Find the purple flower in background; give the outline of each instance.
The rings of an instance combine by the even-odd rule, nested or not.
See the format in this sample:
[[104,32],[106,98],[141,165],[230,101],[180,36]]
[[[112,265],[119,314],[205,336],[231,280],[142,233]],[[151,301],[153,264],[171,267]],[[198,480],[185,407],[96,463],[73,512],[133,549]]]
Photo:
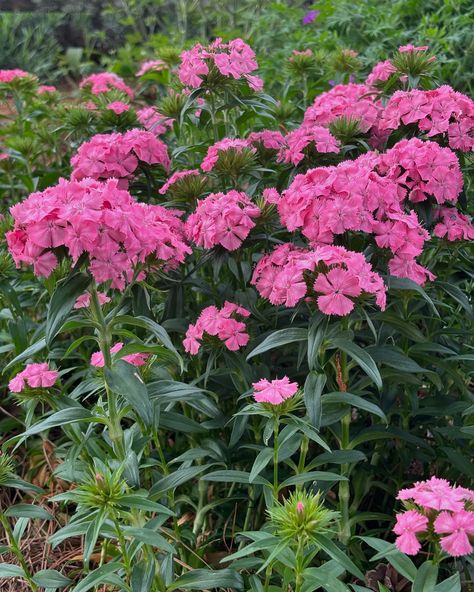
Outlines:
[[336,81],[334,80],[329,80],[328,82],[329,86],[334,87],[336,85]]
[[303,18],[303,24],[305,25],[310,24],[315,21],[318,16],[320,15],[320,11],[316,10],[310,10]]

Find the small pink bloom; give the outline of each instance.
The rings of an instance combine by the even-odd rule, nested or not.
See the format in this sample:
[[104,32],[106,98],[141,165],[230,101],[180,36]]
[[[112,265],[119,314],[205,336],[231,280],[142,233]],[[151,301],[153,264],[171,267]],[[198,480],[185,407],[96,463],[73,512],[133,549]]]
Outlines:
[[435,532],[439,534],[445,534],[449,535],[441,538],[440,543],[443,550],[452,556],[456,557],[470,554],[474,551],[468,536],[474,536],[474,512],[462,510],[453,513],[446,511],[441,512],[435,520],[434,525]]
[[129,110],[130,106],[127,104],[123,102],[119,101],[116,101],[112,102],[107,105],[107,109],[112,111],[116,114],[118,115]]
[[287,399],[295,395],[298,389],[298,384],[295,382],[290,382],[289,378],[286,376],[281,379],[276,379],[272,381],[268,381],[267,379],[262,379],[256,383],[252,384],[254,391],[254,399],[260,403],[269,403],[273,405],[278,405]]
[[409,555],[416,555],[420,549],[421,545],[416,536],[417,533],[425,532],[428,524],[428,518],[415,510],[410,510],[397,515],[395,526],[393,530],[398,536],[396,540],[396,545],[399,550]]
[[354,302],[347,297],[349,296],[356,297],[360,295],[362,291],[356,276],[349,271],[341,268],[331,269],[327,274],[319,274],[314,284],[314,290],[324,295],[318,297],[318,305],[323,313],[333,315],[344,316],[350,313],[354,307]]

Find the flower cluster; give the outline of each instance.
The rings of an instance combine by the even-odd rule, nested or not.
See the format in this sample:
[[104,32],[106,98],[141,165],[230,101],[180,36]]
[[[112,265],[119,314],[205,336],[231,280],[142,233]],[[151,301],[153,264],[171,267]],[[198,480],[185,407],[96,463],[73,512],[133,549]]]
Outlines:
[[297,166],[304,158],[309,151],[310,155],[314,151],[320,153],[339,153],[340,151],[338,142],[326,127],[314,125],[303,125],[288,134],[285,138],[285,143],[280,149],[278,156],[278,160],[287,163],[291,163]]
[[433,231],[434,235],[440,238],[446,237],[448,241],[467,240],[474,240],[474,227],[470,219],[466,216],[460,213],[454,208],[440,208],[436,214],[436,219],[441,220],[435,227]]
[[232,190],[227,193],[213,193],[198,202],[195,212],[190,215],[186,223],[186,234],[194,243],[207,249],[220,245],[230,251],[236,250],[248,236],[251,230],[255,225],[254,219],[260,215],[260,209],[252,203],[246,193]]
[[43,191],[31,194],[27,199],[10,209],[15,222],[15,228],[6,234],[9,249],[18,267],[22,262],[33,266],[36,275],[47,277],[58,264],[56,249],[64,246],[75,264],[83,253],[88,256],[88,268],[98,283],[112,281],[112,287],[122,290],[126,281],[131,279],[137,265],[153,269],[160,262],[168,268],[176,267],[191,251],[184,241],[183,224],[179,218],[181,213],[175,210],[168,210],[160,206],[139,203],[125,190],[120,190],[117,179],[111,179],[104,183],[86,179],[82,181],[69,181],[62,179],[59,184]]
[[392,95],[381,115],[379,126],[381,130],[394,130],[403,125],[415,124],[420,131],[426,133],[429,138],[440,134],[447,135],[447,139],[451,148],[463,151],[469,151],[474,149],[474,102],[468,97],[455,91],[447,84],[436,89],[427,91],[420,90],[398,91]]
[[407,503],[408,510],[397,515],[394,531],[397,536],[396,543],[399,550],[409,555],[416,555],[422,547],[419,538],[430,538],[435,537],[436,542],[440,544],[441,549],[450,555],[456,557],[470,554],[474,550],[469,537],[474,537],[474,512],[471,508],[474,501],[474,491],[460,487],[452,486],[447,480],[433,477],[429,480],[415,483],[413,488],[400,490],[397,498]]
[[75,156],[70,160],[73,167],[72,178],[76,180],[87,178],[102,180],[113,177],[121,179],[129,179],[139,166],[140,161],[151,165],[158,164],[169,170],[170,162],[166,145],[151,132],[137,129],[133,129],[124,133],[98,134],[80,146]]
[[365,293],[375,295],[376,303],[382,310],[386,306],[386,290],[382,279],[365,259],[363,254],[347,250],[339,246],[323,246],[312,249],[299,248],[288,242],[276,247],[272,253],[262,257],[255,268],[251,282],[255,286],[262,297],[267,298],[273,305],[282,304],[288,307],[293,307],[310,293],[309,301],[316,300],[319,308],[323,313],[330,315],[345,316],[354,309],[354,299]]
[[[149,354],[140,352],[123,356],[121,359],[137,367],[145,365],[146,362],[149,357]],[[92,366],[101,368],[105,366],[104,356],[102,352],[94,352],[91,357],[90,362]],[[123,342],[118,342],[110,348],[110,353],[114,354],[120,351],[124,346]]]
[[58,372],[54,370],[49,369],[48,363],[33,363],[27,365],[24,370],[17,374],[9,383],[9,391],[16,393],[20,393],[28,386],[32,388],[48,388],[54,385],[58,377]]
[[388,80],[392,74],[396,73],[396,68],[390,60],[386,60],[378,63],[373,67],[365,82],[366,85],[370,87],[375,85],[380,82],[384,82]]
[[344,85],[336,85],[330,90],[316,97],[313,104],[306,111],[304,117],[304,124],[309,125],[314,125],[327,126],[336,119],[343,117],[347,118],[358,119],[361,131],[366,132],[376,127],[382,108],[382,102],[375,96],[372,88],[363,84],[357,84],[351,83]]
[[[353,161],[345,161],[336,166],[315,168],[302,175],[297,175],[278,201],[278,209],[282,223],[291,231],[301,228],[304,235],[314,244],[331,244],[336,236],[350,231],[374,234],[376,245],[390,250],[394,256],[388,264],[391,274],[400,277],[407,277],[420,284],[433,276],[414,260],[422,253],[424,242],[429,239],[429,234],[422,226],[415,212],[406,212],[407,202],[415,203],[432,198],[439,204],[456,201],[462,189],[463,181],[457,156],[448,148],[443,148],[434,142],[424,142],[416,138],[399,142],[384,154],[368,153]],[[467,228],[468,222],[466,218],[463,228]],[[439,226],[438,234],[444,230]]]
[[268,403],[272,405],[278,405],[295,395],[299,388],[297,382],[291,382],[287,376],[282,377],[284,378],[269,381],[266,379],[262,379],[257,382],[252,384],[254,391],[254,400],[260,403]]
[[206,155],[201,164],[201,169],[206,172],[212,171],[218,162],[220,157],[225,153],[229,153],[232,155],[248,152],[254,153],[256,148],[250,147],[249,140],[226,138],[222,140],[217,142],[209,147]]
[[256,146],[262,145],[265,149],[272,150],[279,150],[285,143],[285,138],[282,133],[278,131],[266,130],[262,130],[262,131],[250,133],[247,139],[248,142]]
[[136,72],[136,76],[138,77],[142,76],[151,71],[160,71],[167,68],[166,64],[163,60],[157,59],[159,60],[149,60],[142,63],[140,69]]
[[147,106],[137,111],[137,118],[141,125],[148,131],[152,132],[157,136],[164,134],[167,130],[173,126],[173,119],[165,117],[153,106]]
[[181,54],[181,61],[179,69],[179,79],[183,85],[194,88],[200,88],[211,76],[213,71],[217,71],[222,77],[238,80],[244,79],[252,90],[259,91],[263,88],[263,82],[259,77],[249,74],[258,68],[253,50],[242,39],[234,39],[224,44],[219,37],[213,43],[208,46],[197,44],[191,50],[185,51]]
[[185,351],[193,355],[197,354],[201,346],[204,334],[217,337],[231,351],[236,351],[242,347],[246,346],[249,340],[249,335],[246,331],[246,327],[245,323],[236,319],[235,316],[240,316],[246,318],[250,316],[250,311],[239,305],[226,301],[223,307],[219,309],[215,306],[210,306],[204,309],[201,313],[195,324],[190,324],[187,330],[183,343]]
[[4,83],[7,84],[17,79],[24,78],[32,77],[34,76],[20,69],[10,69],[6,70],[0,70],[0,84]]
[[[74,305],[74,309],[88,308],[91,303],[91,295],[89,292],[85,292],[77,298]],[[97,292],[97,297],[100,305],[106,304],[111,301],[111,298],[106,295],[105,293],[101,292]]]
[[90,75],[83,79],[80,84],[80,88],[89,90],[94,95],[100,95],[109,92],[114,89],[118,90],[124,93],[132,100],[134,97],[134,92],[124,81],[121,77],[113,73],[107,72],[103,72]]

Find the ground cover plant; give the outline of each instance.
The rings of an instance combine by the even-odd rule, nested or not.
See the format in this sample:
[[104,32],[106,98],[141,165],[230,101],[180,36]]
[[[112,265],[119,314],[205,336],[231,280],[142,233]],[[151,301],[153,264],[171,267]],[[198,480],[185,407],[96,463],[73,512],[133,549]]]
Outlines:
[[[71,97],[20,69],[0,70],[2,112],[0,176],[3,204],[0,270],[2,383],[0,476],[2,537],[0,574],[3,590],[168,592],[174,590],[314,591],[458,591],[471,589],[474,530],[474,472],[469,455],[473,432],[473,269],[471,203],[474,102],[437,77],[439,58],[426,46],[406,44],[373,66],[365,80],[352,79],[357,52],[345,48],[338,55],[341,78],[322,92],[315,80],[315,51],[303,46],[291,49],[280,67],[290,81],[280,96],[268,92],[253,49],[240,38],[216,39],[181,50],[170,48],[136,66],[133,81],[105,71],[84,76]],[[309,10],[305,25],[319,16]]]

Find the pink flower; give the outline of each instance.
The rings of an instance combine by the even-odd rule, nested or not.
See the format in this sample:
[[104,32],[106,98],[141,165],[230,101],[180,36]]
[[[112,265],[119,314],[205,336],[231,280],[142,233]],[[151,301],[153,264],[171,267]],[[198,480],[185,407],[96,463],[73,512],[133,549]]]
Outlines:
[[367,78],[365,82],[366,85],[371,86],[378,82],[382,82],[388,80],[392,74],[397,70],[389,59],[376,64]]
[[280,149],[277,159],[281,162],[291,163],[297,166],[303,159],[308,151],[311,155],[311,150],[321,153],[339,153],[339,143],[333,135],[325,127],[312,125],[303,125],[289,133],[285,138],[285,143]]
[[[74,309],[86,308],[90,306],[91,299],[91,295],[89,292],[85,292],[85,293],[79,296],[76,300],[74,305]],[[111,300],[106,294],[102,292],[97,292],[99,303],[102,305],[107,303]]]
[[34,76],[22,70],[18,69],[11,69],[9,70],[0,70],[0,83],[9,83],[19,78],[33,77]]
[[18,393],[24,390],[26,384],[32,388],[48,388],[54,385],[59,375],[57,371],[49,369],[48,363],[33,363],[26,366],[24,370],[17,374],[9,383],[9,389],[13,392]]
[[252,384],[254,391],[254,400],[260,403],[268,403],[272,405],[278,405],[295,395],[299,388],[297,382],[291,382],[287,376],[283,376],[285,377],[271,381],[264,379]]
[[416,483],[411,489],[401,489],[396,499],[405,500],[412,500],[418,505],[426,509],[441,510],[448,510],[458,512],[464,508],[464,500],[466,497],[466,491],[461,488],[452,487],[447,480],[438,478],[433,476],[429,480]]
[[242,152],[244,150],[249,150],[254,153],[256,149],[249,146],[249,141],[240,139],[225,138],[217,142],[209,148],[206,155],[201,164],[201,169],[206,172],[210,172],[214,168],[218,161],[221,153],[228,151]]
[[119,90],[125,93],[130,99],[134,99],[134,93],[132,89],[125,84],[124,80],[114,73],[106,72],[94,74],[88,76],[81,81],[80,86],[81,89],[89,89],[92,94],[97,95],[106,93],[113,89]]
[[160,71],[166,69],[166,65],[164,61],[160,60],[151,60],[143,62],[140,68],[135,75],[138,77],[142,76],[150,71]]
[[208,46],[197,44],[190,50],[182,52],[179,70],[179,79],[183,85],[193,88],[199,88],[204,82],[211,68],[217,69],[222,77],[228,77],[238,80],[245,80],[251,89],[258,92],[262,89],[263,83],[261,79],[250,74],[258,68],[253,50],[244,42],[240,39],[235,39],[223,44],[222,39],[218,38]]
[[415,510],[410,510],[396,516],[396,524],[393,530],[398,536],[396,540],[396,547],[402,552],[408,555],[416,555],[422,546],[416,536],[417,533],[421,533],[426,531],[428,523],[428,518]]
[[323,313],[333,315],[344,316],[351,312],[354,307],[354,303],[347,296],[356,297],[360,295],[362,290],[356,277],[349,271],[339,268],[331,269],[327,274],[319,274],[314,284],[314,290],[324,295],[318,297],[318,305]]
[[18,267],[22,264],[33,265],[35,275],[48,275],[59,264],[55,255],[50,249],[62,246],[75,263],[84,252],[87,256],[86,264],[98,283],[111,280],[113,288],[122,290],[131,279],[136,265],[146,263],[145,270],[160,268],[169,269],[178,266],[191,251],[184,241],[184,226],[180,218],[181,212],[138,202],[126,190],[120,189],[116,178],[103,183],[88,178],[81,181],[70,181],[60,180],[58,184],[43,191],[31,194],[27,199],[11,208],[11,213],[15,222],[14,230],[5,233],[10,252]]
[[147,106],[137,111],[137,116],[138,120],[146,130],[152,132],[157,136],[164,134],[168,129],[172,128],[174,120],[163,115],[153,106]]
[[239,316],[246,318],[250,315],[250,311],[236,304],[226,301],[223,307],[220,309],[215,306],[210,306],[203,309],[195,324],[190,324],[187,331],[183,344],[186,352],[192,355],[196,355],[199,351],[204,333],[216,337],[223,342],[227,349],[231,351],[236,351],[247,344],[249,340],[249,334],[245,331],[246,327],[244,322],[238,320],[234,317]]
[[186,223],[186,234],[190,240],[207,249],[219,244],[229,251],[236,250],[248,236],[251,230],[255,225],[254,219],[260,215],[260,209],[252,203],[246,193],[232,190],[227,193],[213,193],[203,200],[199,200],[195,212],[190,215]]
[[434,521],[434,529],[437,534],[448,534],[448,536],[441,537],[440,542],[442,549],[450,555],[456,557],[471,554],[473,549],[468,536],[474,536],[474,512],[462,510],[452,513],[445,511],[441,512]]
[[200,172],[196,169],[190,169],[192,170],[187,170],[175,172],[160,189],[159,192],[162,195],[166,194],[170,187],[180,180],[188,176],[199,176]]
[[53,93],[57,91],[57,89],[55,86],[49,85],[42,85],[38,87],[38,94],[46,94]]
[[[135,353],[123,356],[123,360],[131,364],[136,366],[140,366],[144,365],[149,357],[149,354],[145,353]],[[103,353],[101,352],[94,352],[91,357],[91,365],[97,367],[104,367],[105,363]],[[110,353],[113,354],[117,353],[123,348],[124,344],[122,342],[118,342],[110,348]]]
[[429,48],[429,46],[420,46],[416,47],[411,44],[407,44],[409,45],[399,46],[398,51],[402,53],[409,52],[414,52],[427,51]]
[[271,150],[278,150],[284,145],[285,141],[285,137],[279,131],[263,130],[264,131],[250,133],[247,139],[251,144],[257,145],[257,146],[261,144],[264,148]]
[[127,104],[123,102],[119,101],[116,101],[109,103],[106,108],[109,110],[113,111],[114,113],[118,115],[129,110],[130,106]]

